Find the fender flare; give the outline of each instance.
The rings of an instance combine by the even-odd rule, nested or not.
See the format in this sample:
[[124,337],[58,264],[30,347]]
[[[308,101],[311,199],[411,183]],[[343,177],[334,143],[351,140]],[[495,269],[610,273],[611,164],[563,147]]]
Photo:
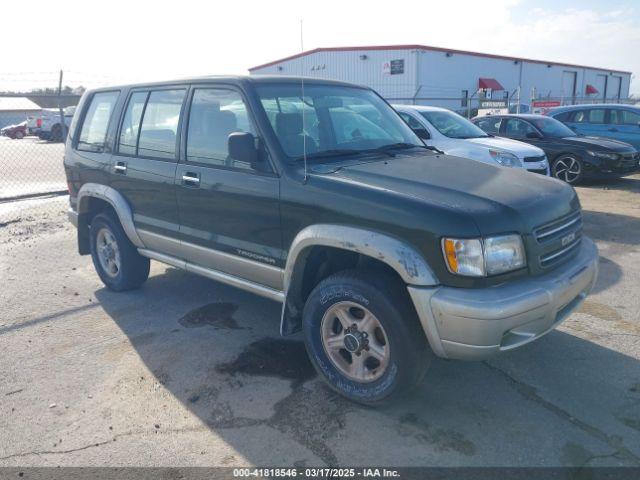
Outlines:
[[138,248],[145,248],[144,244],[138,235],[134,225],[133,216],[133,212],[128,202],[123,195],[111,187],[104,185],[93,183],[86,183],[80,189],[77,195],[77,211],[80,218],[88,212],[89,198],[98,198],[107,202],[112,206],[129,240]]
[[399,275],[406,284],[417,286],[434,286],[440,283],[422,255],[412,246],[388,234],[371,230],[347,226],[330,224],[315,224],[305,228],[296,235],[290,247],[283,276],[283,283],[285,295],[281,319],[280,333],[285,336],[298,330],[302,307],[300,299],[301,292],[302,276],[308,255],[314,246],[324,246],[356,252],[387,264]]

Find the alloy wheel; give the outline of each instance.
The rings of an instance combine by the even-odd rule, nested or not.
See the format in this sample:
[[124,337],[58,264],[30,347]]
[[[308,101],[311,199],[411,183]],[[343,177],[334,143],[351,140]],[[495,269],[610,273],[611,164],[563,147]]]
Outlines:
[[367,309],[357,303],[346,301],[333,304],[324,314],[321,324],[322,341],[325,352],[335,367],[345,376],[351,380],[361,383],[367,383],[379,379],[384,373],[389,363],[390,357],[390,348],[386,333],[377,317]]
[[570,184],[575,183],[580,176],[581,172],[581,166],[579,161],[573,157],[569,156],[562,157],[555,162],[553,166],[553,176]]
[[116,238],[108,228],[101,228],[96,235],[96,248],[100,264],[105,273],[109,276],[113,278],[117,276],[121,267],[121,259],[119,249]]

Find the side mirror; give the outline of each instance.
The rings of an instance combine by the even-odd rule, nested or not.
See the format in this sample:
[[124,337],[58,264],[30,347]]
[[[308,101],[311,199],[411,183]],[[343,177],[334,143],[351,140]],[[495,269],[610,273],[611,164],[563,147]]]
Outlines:
[[228,153],[230,158],[240,161],[249,163],[253,169],[259,169],[259,165],[261,162],[259,160],[258,150],[256,146],[256,139],[253,134],[246,132],[234,132],[229,135],[228,140]]
[[534,139],[538,139],[542,138],[540,134],[537,132],[535,132],[531,131],[526,134],[526,138]]
[[431,138],[430,134],[429,133],[426,129],[422,129],[416,128],[417,129],[413,129],[414,133],[420,138],[424,140],[427,140]]

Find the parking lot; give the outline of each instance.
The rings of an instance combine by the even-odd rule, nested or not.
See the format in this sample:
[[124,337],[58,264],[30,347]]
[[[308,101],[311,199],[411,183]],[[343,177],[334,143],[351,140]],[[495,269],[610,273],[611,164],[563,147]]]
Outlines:
[[104,289],[88,257],[77,256],[74,231],[65,218],[66,198],[0,204],[0,438],[0,466],[104,465],[159,466],[319,465],[474,466],[562,466],[640,465],[640,202],[640,175],[578,188],[583,207],[586,234],[595,239],[601,252],[599,281],[592,296],[560,328],[539,341],[486,362],[470,363],[436,360],[418,391],[392,407],[374,409],[359,407],[330,392],[315,375],[299,338],[278,338],[279,305],[206,279],[153,262],[150,280],[139,291],[117,294]]
[[13,140],[7,137],[0,137],[0,168],[2,172],[0,176],[0,200],[10,197],[23,196],[41,193],[58,191],[66,189],[66,181],[62,161],[65,146],[61,143],[54,143],[41,140],[34,136],[29,136],[19,140]]

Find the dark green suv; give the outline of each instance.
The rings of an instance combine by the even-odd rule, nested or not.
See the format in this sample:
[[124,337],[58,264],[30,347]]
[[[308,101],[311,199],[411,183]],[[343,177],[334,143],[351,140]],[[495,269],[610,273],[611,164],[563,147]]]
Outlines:
[[281,335],[303,331],[308,353],[321,376],[337,391],[354,401],[370,404],[384,402],[420,381],[433,355],[454,359],[479,359],[529,343],[557,326],[587,296],[597,276],[597,251],[592,241],[583,236],[580,204],[573,188],[556,180],[435,152],[427,148],[386,102],[370,89],[337,82],[283,77],[211,77],[101,89],[85,93],[69,131],[64,162],[70,190],[70,218],[77,227],[80,254],[91,254],[98,274],[109,288],[119,291],[137,288],[149,277],[149,258],[282,302]]

